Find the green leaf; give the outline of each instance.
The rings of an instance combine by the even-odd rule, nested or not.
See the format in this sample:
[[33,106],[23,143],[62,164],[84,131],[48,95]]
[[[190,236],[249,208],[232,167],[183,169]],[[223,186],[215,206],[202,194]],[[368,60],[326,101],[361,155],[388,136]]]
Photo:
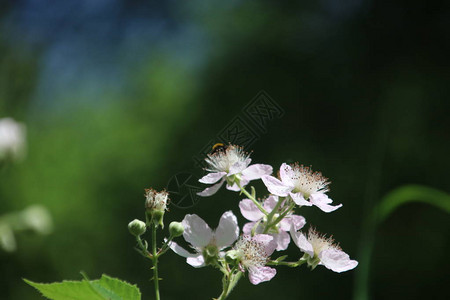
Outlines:
[[450,195],[446,193],[433,188],[417,185],[406,185],[398,188],[388,193],[380,202],[376,211],[378,222],[382,222],[394,211],[400,206],[407,203],[416,202],[421,202],[435,206],[449,213],[450,213]]
[[141,294],[136,285],[132,285],[128,283],[115,278],[110,277],[106,275],[102,275],[101,279],[90,281],[85,280],[79,281],[62,281],[64,282],[46,284],[40,283],[35,283],[25,279],[23,280],[41,292],[44,297],[53,300],[141,300]]

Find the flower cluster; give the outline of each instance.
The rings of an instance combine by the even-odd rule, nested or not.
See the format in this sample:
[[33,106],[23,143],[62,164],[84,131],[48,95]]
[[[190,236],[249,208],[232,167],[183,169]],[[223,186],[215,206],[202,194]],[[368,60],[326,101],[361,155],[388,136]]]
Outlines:
[[[332,201],[328,196],[330,181],[319,172],[314,172],[311,167],[298,164],[282,164],[277,175],[272,175],[273,169],[269,164],[251,164],[250,155],[239,146],[227,145],[208,155],[206,159],[206,175],[199,180],[203,184],[212,184],[197,194],[204,197],[214,195],[225,183],[227,189],[245,195],[238,205],[241,214],[247,221],[240,230],[237,218],[230,209],[221,216],[217,227],[214,231],[202,218],[194,214],[187,214],[180,223],[174,222],[169,227],[171,234],[162,247],[162,254],[168,248],[172,249],[175,253],[185,258],[187,263],[195,268],[211,266],[223,272],[223,290],[218,299],[225,299],[241,277],[247,274],[250,282],[255,285],[271,280],[277,273],[274,267],[281,266],[298,267],[304,264],[314,270],[319,264],[337,273],[350,270],[356,267],[358,262],[350,258],[331,238],[321,234],[310,226],[307,234],[301,231],[306,225],[306,219],[297,213],[300,208],[315,206],[324,212],[329,213],[339,209],[343,204],[332,205]],[[168,196],[166,192],[158,192],[146,189],[146,203],[147,213],[151,211],[151,220],[155,220],[155,215],[166,210]],[[273,254],[288,249],[291,239],[302,253],[296,261],[286,261],[286,255],[272,259]],[[246,189],[251,180],[262,180],[269,193],[264,198],[257,198],[255,188]],[[130,224],[130,230],[134,235],[145,233],[145,225],[135,221]],[[172,240],[174,237],[182,235],[190,248],[190,252]],[[158,220],[153,224],[162,226],[162,221]]]
[[[267,266],[270,261],[273,265],[281,264],[282,260],[271,261],[270,257],[275,250],[282,251],[288,248],[291,238],[304,255],[296,264],[306,263],[313,269],[318,265],[323,265],[334,272],[343,272],[354,268],[358,264],[333,243],[332,239],[319,234],[311,226],[307,236],[300,231],[306,224],[305,218],[295,213],[296,209],[305,206],[315,206],[327,213],[337,210],[343,204],[331,205],[332,201],[327,195],[330,182],[319,172],[314,172],[311,168],[297,163],[290,165],[283,162],[276,177],[272,175],[272,166],[263,164],[250,165],[251,161],[248,153],[244,152],[240,146],[228,145],[227,147],[209,155],[206,159],[208,174],[201,178],[199,182],[213,185],[200,192],[200,196],[212,196],[225,183],[228,190],[239,191],[248,197],[239,202],[239,208],[243,217],[249,221],[242,228],[243,236],[237,240],[239,231],[236,218],[230,210],[223,215],[215,233],[198,215],[187,215],[182,222],[186,229],[184,237],[194,250],[195,254],[188,252],[172,241],[171,247],[176,253],[187,258],[187,262],[194,267],[218,264],[224,255],[223,251],[237,241],[226,254],[229,262],[234,262],[241,272],[248,270],[250,283],[257,284],[272,279],[276,273],[275,269]],[[250,194],[245,188],[249,181],[258,179],[262,180],[270,194],[262,200],[256,199],[254,190]],[[223,236],[227,237],[223,243]]]

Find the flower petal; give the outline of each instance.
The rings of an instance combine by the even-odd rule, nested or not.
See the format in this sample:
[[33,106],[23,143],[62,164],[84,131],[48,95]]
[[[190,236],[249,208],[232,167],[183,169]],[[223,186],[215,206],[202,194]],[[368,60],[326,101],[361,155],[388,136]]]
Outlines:
[[312,203],[311,203],[304,199],[303,194],[299,192],[300,193],[290,193],[290,195],[293,200],[297,205],[302,206],[312,206]]
[[290,231],[291,235],[292,238],[294,242],[300,249],[302,251],[306,253],[312,257],[314,256],[314,250],[312,244],[310,243],[302,232],[297,232],[294,230],[294,226],[292,226]]
[[[249,235],[251,235],[252,231],[254,227],[257,223],[258,222],[249,222],[244,225],[242,230],[244,234]],[[255,234],[261,233],[263,229],[259,222],[259,225],[254,229]]]
[[272,279],[276,274],[276,270],[273,268],[265,266],[266,267],[250,267],[249,270],[249,280],[252,284],[256,285],[262,282],[268,281]]
[[297,231],[303,227],[306,223],[306,221],[304,217],[302,216],[291,214],[293,215],[289,215],[284,219],[280,222],[280,229],[285,231],[289,231],[292,225],[294,226],[294,230]]
[[231,211],[227,211],[222,215],[215,233],[216,244],[219,249],[221,249],[231,245],[235,241],[236,241],[239,235],[239,229],[236,216]]
[[250,158],[249,158],[244,161],[239,161],[233,164],[229,169],[228,175],[233,175],[239,173],[240,173],[245,169],[246,169],[249,164],[250,164],[251,160]]
[[239,202],[239,206],[241,213],[247,220],[252,221],[257,221],[263,218],[265,216],[264,215],[258,208],[251,199],[244,199]]
[[280,168],[280,178],[282,182],[288,185],[293,185],[292,182],[292,178],[296,175],[294,174],[291,166],[285,163],[283,163]]
[[210,173],[202,177],[199,181],[199,182],[207,184],[211,184],[215,183],[225,176],[228,173],[224,172],[217,172],[215,173]]
[[358,265],[358,262],[350,259],[349,255],[342,251],[334,248],[330,248],[323,251],[319,253],[319,257],[323,265],[327,268],[333,271],[338,273],[350,270],[354,268]]
[[322,193],[313,193],[309,198],[311,203],[318,207],[323,211],[328,213],[336,210],[341,207],[342,207],[342,204],[336,205],[337,206],[328,205],[333,202],[332,201],[326,194]]
[[274,240],[273,236],[266,234],[256,234],[252,239],[255,241],[264,245],[266,254],[269,256],[274,252],[277,246],[277,245],[274,241]]
[[264,164],[255,164],[250,166],[242,171],[242,175],[248,180],[252,180],[259,179],[264,175],[268,175],[272,174],[273,170],[272,166]]
[[206,222],[198,216],[194,214],[188,214],[183,218],[182,224],[185,229],[183,233],[183,236],[187,242],[189,242],[193,246],[198,248],[202,248],[209,244],[209,243],[213,237],[212,231]]
[[198,255],[199,254],[194,254],[189,252],[182,247],[180,246],[175,242],[171,241],[169,244],[170,249],[171,249],[177,254],[183,257],[193,257]]
[[198,254],[197,256],[193,257],[188,257],[186,260],[187,263],[192,266],[197,268],[206,266],[205,265],[205,262],[203,257],[202,254]]
[[269,212],[271,212],[275,207],[278,201],[279,201],[278,196],[272,195],[265,199],[263,207]]
[[274,241],[276,244],[276,250],[279,251],[285,250],[287,249],[290,242],[290,238],[289,233],[288,233],[284,231],[281,231],[277,234],[270,234],[274,237]]
[[288,194],[293,188],[292,186],[288,186],[273,176],[265,175],[261,177],[261,178],[264,183],[269,191],[270,192],[275,195],[280,196],[287,196]]
[[223,178],[220,182],[212,186],[207,188],[201,192],[197,193],[197,195],[204,197],[210,196],[216,193],[220,188],[223,184],[225,180],[225,178]]

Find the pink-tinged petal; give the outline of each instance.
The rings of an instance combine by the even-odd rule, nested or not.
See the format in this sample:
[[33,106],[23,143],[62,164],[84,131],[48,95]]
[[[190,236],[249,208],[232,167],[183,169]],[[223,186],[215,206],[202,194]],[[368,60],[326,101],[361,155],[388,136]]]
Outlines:
[[312,257],[314,256],[314,251],[313,247],[302,232],[298,232],[294,231],[294,226],[292,226],[291,229],[290,234],[291,232],[291,236],[294,242],[300,249],[302,251],[306,253]]
[[233,175],[239,173],[240,173],[245,169],[246,169],[249,164],[250,164],[251,160],[250,158],[249,158],[244,161],[240,161],[235,163],[231,166],[229,170],[228,175]]
[[249,270],[249,280],[252,284],[256,285],[262,282],[268,281],[272,279],[276,274],[276,270],[274,268],[268,267],[264,266],[266,267],[250,267]]
[[297,205],[302,206],[312,206],[312,203],[308,202],[310,201],[305,200],[302,193],[290,193],[290,195],[293,200]]
[[318,207],[323,211],[328,213],[337,210],[338,208],[342,207],[342,204],[340,204],[335,206],[329,205],[332,201],[328,196],[322,193],[315,193],[310,196],[310,202],[314,205]]
[[225,178],[218,183],[212,186],[207,188],[201,192],[197,193],[197,195],[204,197],[210,196],[214,194],[218,191],[225,181]]
[[183,236],[187,242],[188,242],[193,246],[198,248],[202,248],[209,244],[213,237],[212,231],[206,222],[198,216],[194,214],[188,214],[183,218],[182,224],[185,229],[183,233]]
[[251,199],[244,199],[240,201],[239,206],[241,213],[247,220],[252,221],[257,221],[263,218],[265,216],[264,215],[258,208]]
[[330,248],[323,251],[319,253],[319,257],[323,265],[327,268],[333,271],[338,273],[350,270],[354,268],[358,265],[358,262],[350,259],[349,255],[342,251],[334,248]]
[[291,166],[285,163],[283,163],[280,168],[280,177],[282,182],[288,185],[293,185],[292,183],[292,179],[294,176],[293,171]]
[[215,173],[210,173],[202,177],[199,181],[200,182],[206,184],[211,184],[215,183],[224,177],[227,173],[225,172],[217,172]]
[[280,222],[280,229],[284,231],[289,231],[292,225],[294,226],[294,230],[297,231],[303,227],[306,223],[306,221],[304,217],[303,216],[295,215],[288,215],[287,217]]
[[[257,223],[258,222],[248,222],[250,223],[246,223],[243,227],[243,233],[247,235],[251,235],[252,231],[254,227]],[[262,226],[258,225],[254,230],[255,234],[261,233],[263,229]]]
[[236,216],[231,211],[227,211],[222,215],[215,233],[216,244],[219,249],[221,249],[231,245],[235,241],[236,241],[239,235],[239,229]]
[[170,249],[171,249],[177,254],[183,257],[193,257],[198,255],[199,254],[194,254],[189,252],[180,246],[176,243],[172,241],[171,241],[169,245]]
[[274,240],[273,236],[266,234],[256,234],[252,239],[257,242],[263,244],[265,249],[266,254],[269,256],[274,252],[277,246],[277,245],[274,241]]
[[246,235],[251,235],[251,232],[253,228],[256,224],[256,222],[251,222],[244,224],[244,225],[242,229],[243,233]]
[[275,207],[279,199],[278,200],[278,196],[271,195],[266,199],[265,200],[263,206],[268,212],[271,212]]
[[281,231],[277,234],[272,234],[273,238],[274,236],[274,241],[276,244],[276,250],[278,251],[282,251],[287,249],[290,242],[290,238],[289,233],[288,233],[284,231]]
[[264,164],[254,164],[243,170],[242,173],[243,177],[250,181],[251,180],[259,179],[264,175],[268,175],[272,174],[273,170],[272,166]]
[[288,194],[293,188],[292,186],[288,186],[273,176],[265,175],[261,177],[261,178],[264,183],[269,191],[271,193],[278,196],[287,196]]
[[205,266],[205,262],[203,256],[200,254],[196,255],[198,256],[192,257],[188,257],[186,260],[187,263],[192,266],[196,268],[204,267]]

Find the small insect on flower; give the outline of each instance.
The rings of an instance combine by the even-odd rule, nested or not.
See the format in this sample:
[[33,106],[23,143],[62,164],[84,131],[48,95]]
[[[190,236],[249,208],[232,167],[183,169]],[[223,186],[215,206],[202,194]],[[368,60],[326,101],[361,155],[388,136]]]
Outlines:
[[224,150],[225,152],[228,147],[228,145],[226,145],[223,143],[217,143],[212,146],[212,150],[210,154],[212,155],[218,152],[222,151],[223,152]]
[[248,185],[249,181],[261,178],[264,175],[268,175],[272,173],[272,167],[268,165],[258,164],[250,165],[251,161],[248,153],[243,150],[243,148],[235,145],[225,145],[221,143],[217,143],[213,147],[212,153],[207,155],[206,162],[208,166],[204,169],[209,172],[209,173],[200,179],[199,182],[213,185],[198,193],[199,196],[210,196],[216,193],[225,182],[227,190],[239,191],[241,187]]

